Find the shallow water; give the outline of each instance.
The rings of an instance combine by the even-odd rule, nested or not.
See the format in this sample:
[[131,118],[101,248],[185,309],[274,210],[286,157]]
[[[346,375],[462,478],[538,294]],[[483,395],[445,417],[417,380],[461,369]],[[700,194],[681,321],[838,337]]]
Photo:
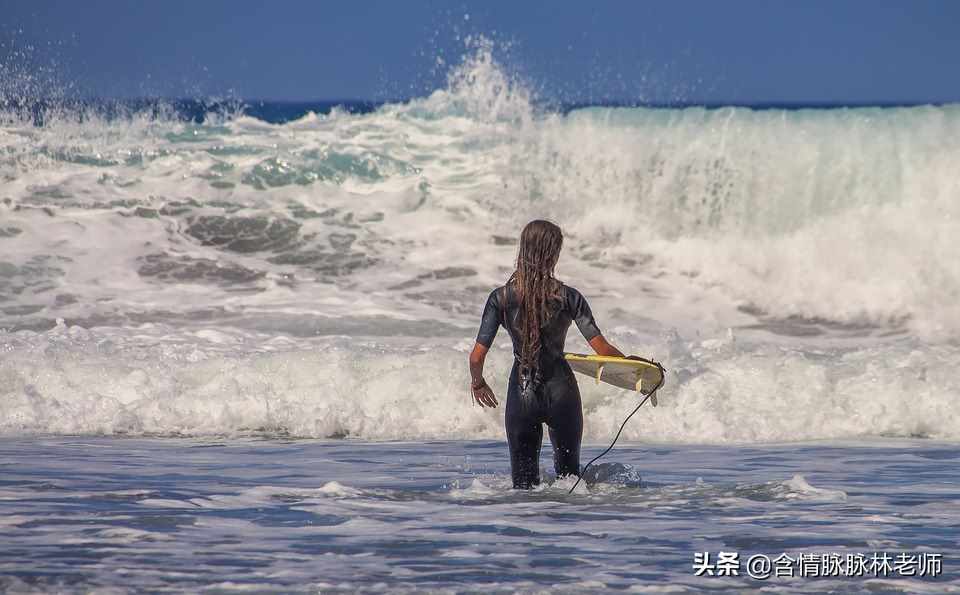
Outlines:
[[[94,590],[103,586],[124,590],[378,591],[384,589],[494,592],[622,590],[665,592],[737,591],[765,587],[780,592],[935,592],[960,591],[957,554],[960,531],[960,451],[954,445],[928,441],[880,439],[857,443],[823,442],[754,446],[706,446],[620,445],[602,462],[598,481],[567,495],[573,481],[552,479],[547,469],[544,486],[530,493],[510,489],[505,445],[498,441],[387,442],[262,439],[233,440],[37,437],[0,439],[2,478],[0,482],[0,586],[7,591]],[[738,552],[743,564],[752,555],[913,553],[943,553],[940,577],[774,578],[762,581],[745,576],[694,577],[694,553]],[[587,448],[585,456],[601,452],[598,445]]]

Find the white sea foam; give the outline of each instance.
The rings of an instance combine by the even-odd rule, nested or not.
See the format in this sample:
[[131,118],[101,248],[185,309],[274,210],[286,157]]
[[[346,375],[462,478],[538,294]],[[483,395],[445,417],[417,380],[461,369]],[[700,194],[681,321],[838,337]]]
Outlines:
[[[501,438],[503,407],[493,410],[472,406],[467,393],[466,353],[455,343],[435,338],[426,350],[419,341],[349,341],[345,339],[302,339],[295,348],[255,349],[243,343],[225,347],[222,336],[208,342],[201,333],[173,342],[168,333],[147,347],[142,346],[147,329],[128,329],[126,339],[117,331],[59,329],[45,333],[20,332],[0,345],[5,355],[0,364],[0,432],[35,432],[146,435],[233,435],[254,434],[381,439]],[[657,408],[646,406],[623,431],[625,439],[665,442],[764,442],[887,435],[960,439],[960,420],[953,414],[958,384],[953,371],[959,363],[956,352],[947,348],[907,352],[890,345],[846,351],[811,353],[762,344],[725,351],[703,350],[689,344],[673,347],[674,353],[663,361],[670,371]],[[581,378],[585,412],[585,439],[601,442],[610,437],[636,402],[636,396]],[[499,349],[490,355],[487,376],[499,397],[503,397],[510,355]],[[663,342],[653,352],[669,352]]]
[[809,484],[803,475],[798,474],[789,480],[782,483],[781,485],[786,491],[785,497],[790,498],[799,498],[829,501],[847,501],[847,494],[840,490],[834,490],[815,487]]
[[[500,415],[468,404],[465,361],[485,295],[508,276],[520,227],[532,217],[549,216],[563,225],[567,239],[558,274],[587,294],[602,329],[626,350],[661,359],[671,372],[658,409],[649,409],[624,431],[627,438],[661,441],[751,442],[883,435],[960,438],[957,387],[960,272],[953,239],[959,234],[960,107],[771,111],[589,108],[564,115],[537,112],[523,83],[499,69],[489,45],[480,40],[441,91],[362,116],[336,111],[275,126],[247,116],[224,117],[199,125],[141,113],[117,119],[61,113],[40,127],[6,118],[0,132],[0,321],[3,356],[0,367],[0,431],[211,435],[255,432],[375,438],[472,438],[502,436]],[[631,396],[585,382],[586,438],[599,441],[609,438],[633,403]],[[487,375],[502,396],[509,348],[501,334]],[[588,348],[574,335],[571,350]]]

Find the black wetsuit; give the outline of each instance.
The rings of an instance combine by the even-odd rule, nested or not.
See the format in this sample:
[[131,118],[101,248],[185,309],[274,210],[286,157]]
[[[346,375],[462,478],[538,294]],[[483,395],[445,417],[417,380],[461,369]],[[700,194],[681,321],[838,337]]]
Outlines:
[[559,301],[552,317],[541,329],[541,351],[538,369],[521,379],[519,356],[521,342],[517,322],[519,307],[513,287],[500,287],[491,293],[485,305],[477,342],[489,348],[501,323],[506,328],[513,342],[515,359],[510,376],[505,415],[506,432],[510,453],[514,488],[529,488],[539,483],[539,457],[542,440],[542,423],[548,424],[557,476],[579,475],[579,458],[582,433],[582,411],[579,390],[572,371],[563,356],[565,339],[571,322],[575,322],[587,342],[601,334],[584,297],[574,288],[561,284]]

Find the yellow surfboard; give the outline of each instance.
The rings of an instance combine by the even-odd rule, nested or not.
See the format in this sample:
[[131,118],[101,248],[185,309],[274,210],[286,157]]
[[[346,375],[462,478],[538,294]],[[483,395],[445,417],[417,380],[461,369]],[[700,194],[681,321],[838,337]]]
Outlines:
[[[589,355],[569,353],[564,353],[565,358],[574,371],[592,377],[598,382],[604,382],[621,388],[637,391],[645,395],[659,387],[664,381],[662,368],[652,361],[609,356]],[[653,405],[657,405],[655,397],[651,401]]]

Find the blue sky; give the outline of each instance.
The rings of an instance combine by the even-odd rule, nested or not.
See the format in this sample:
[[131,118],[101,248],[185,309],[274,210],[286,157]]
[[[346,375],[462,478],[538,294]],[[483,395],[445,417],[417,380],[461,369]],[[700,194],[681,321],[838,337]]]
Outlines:
[[143,96],[190,97],[229,95],[250,99],[388,99],[421,95],[443,82],[436,58],[456,61],[463,52],[462,36],[482,34],[498,41],[499,57],[547,99],[573,102],[610,100],[661,103],[915,103],[960,101],[960,2],[919,0],[753,1],[586,2],[582,1],[527,2],[491,0],[480,2],[404,1],[329,2],[299,0],[262,2],[212,0],[147,2],[120,0],[73,2],[58,0],[0,0],[0,62],[28,70],[43,67],[61,84],[91,95],[117,97]]

